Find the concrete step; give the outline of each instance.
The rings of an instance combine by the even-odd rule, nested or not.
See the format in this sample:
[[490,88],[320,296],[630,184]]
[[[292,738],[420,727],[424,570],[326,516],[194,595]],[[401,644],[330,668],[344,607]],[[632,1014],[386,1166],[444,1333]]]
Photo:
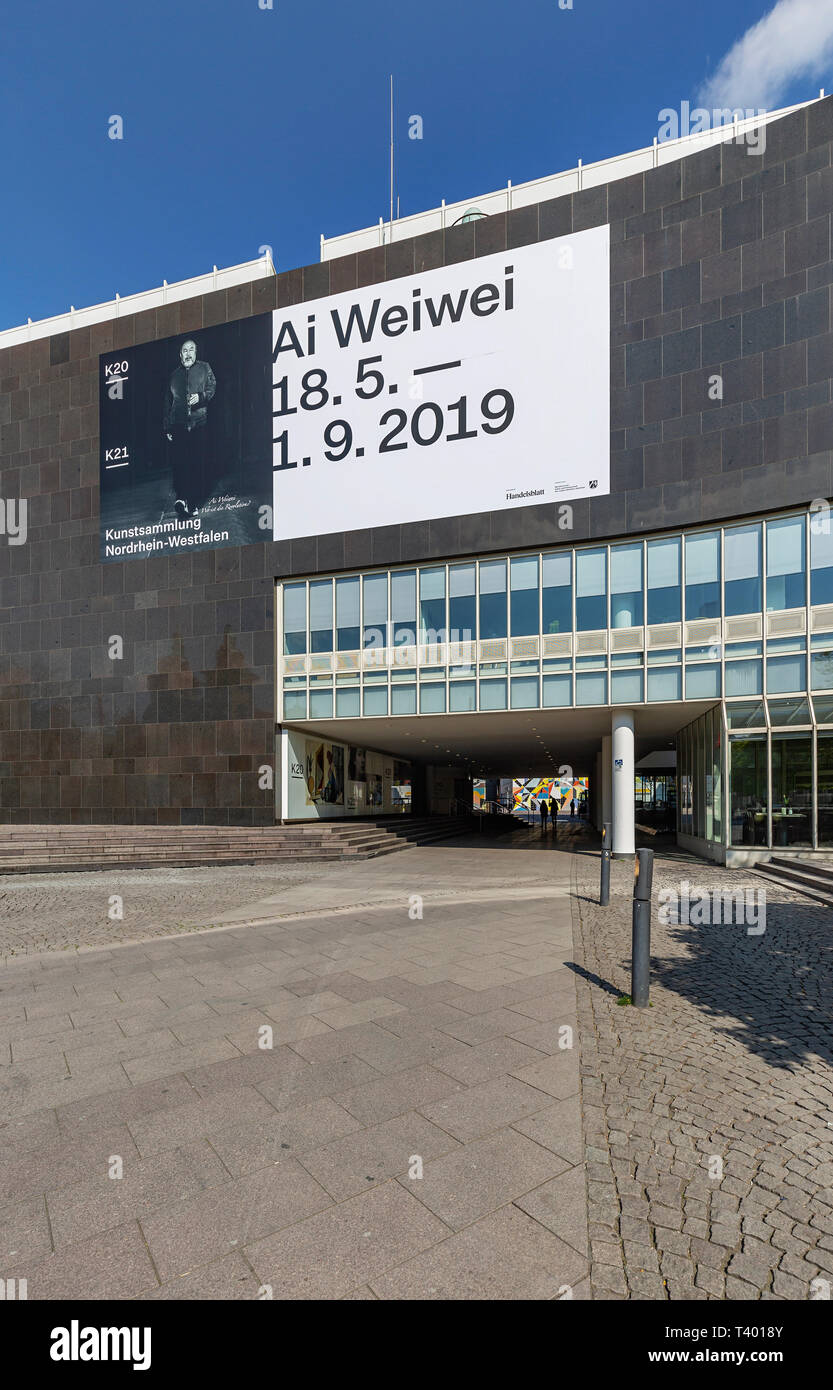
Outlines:
[[0,826],[0,875],[27,873],[148,867],[192,867],[217,864],[295,863],[365,859],[434,843],[466,833],[471,826],[467,817],[397,817],[354,822],[312,822],[299,825],[252,827],[66,826]]
[[755,872],[759,873],[783,887],[795,890],[810,898],[827,906],[833,907],[833,874],[825,870],[818,871],[814,866],[801,861],[789,861],[774,858],[768,862],[755,865]]

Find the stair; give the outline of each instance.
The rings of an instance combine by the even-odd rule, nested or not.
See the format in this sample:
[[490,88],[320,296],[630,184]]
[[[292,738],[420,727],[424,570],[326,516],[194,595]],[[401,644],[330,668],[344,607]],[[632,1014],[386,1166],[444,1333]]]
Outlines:
[[782,887],[791,888],[816,901],[827,906],[833,907],[833,864],[822,860],[773,856],[770,860],[764,863],[759,862],[754,867],[755,871],[776,882]]
[[0,826],[0,875],[56,871],[97,870],[119,867],[175,867],[361,860],[432,844],[471,833],[475,817],[459,816],[414,817],[401,815],[365,821],[320,822],[255,828],[170,826],[16,825]]

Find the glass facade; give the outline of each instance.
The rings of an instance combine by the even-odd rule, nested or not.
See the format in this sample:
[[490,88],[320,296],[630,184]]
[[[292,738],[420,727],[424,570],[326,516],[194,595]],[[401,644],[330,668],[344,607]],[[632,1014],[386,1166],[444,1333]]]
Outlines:
[[[416,565],[279,584],[279,720],[648,704],[688,701],[762,701],[833,690],[833,538],[829,512],[808,511],[608,545],[587,544],[420,566]],[[794,808],[802,753],[793,739],[776,754],[781,796]],[[808,832],[797,820],[786,828],[793,841]],[[710,811],[712,834],[722,809],[716,803]]]
[[[678,831],[730,849],[825,849],[833,845],[833,698],[798,696],[791,698],[723,702],[679,731],[677,749],[680,798]],[[729,824],[724,824],[722,808],[727,803]],[[703,806],[702,823],[698,823],[697,807]]]

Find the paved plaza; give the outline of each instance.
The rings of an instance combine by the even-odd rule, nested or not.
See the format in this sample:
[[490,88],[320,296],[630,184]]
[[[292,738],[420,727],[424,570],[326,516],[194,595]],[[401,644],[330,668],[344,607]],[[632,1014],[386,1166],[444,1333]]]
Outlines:
[[[534,828],[497,842],[472,838],[356,864],[48,875],[0,883],[5,960],[0,974],[0,1277],[26,1278],[29,1298],[144,1299],[808,1299],[815,1279],[833,1278],[833,1098],[830,913],[750,875],[733,875],[672,852],[658,858],[655,883],[767,887],[766,931],[663,925],[654,912],[652,1009],[642,1012],[616,1003],[629,986],[631,865],[614,863],[611,907],[597,907],[598,854],[581,828],[560,827],[558,845]],[[123,919],[106,915],[113,894],[123,899]]]

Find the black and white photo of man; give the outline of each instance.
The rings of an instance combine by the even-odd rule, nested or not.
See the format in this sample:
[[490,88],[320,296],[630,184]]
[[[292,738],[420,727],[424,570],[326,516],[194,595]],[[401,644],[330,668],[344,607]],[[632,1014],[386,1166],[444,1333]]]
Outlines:
[[[182,317],[178,333],[100,355],[99,405],[101,554],[104,561],[166,555],[262,541],[269,526],[272,500],[273,408],[272,317],[270,312],[230,322],[205,326]],[[110,391],[116,377],[119,391]]]
[[177,513],[183,515],[191,513],[204,501],[208,493],[209,473],[207,457],[209,404],[214,399],[217,383],[210,364],[198,360],[197,345],[193,339],[187,339],[180,347],[180,365],[172,372],[166,394],[163,422],[164,431],[172,446],[172,477]]

